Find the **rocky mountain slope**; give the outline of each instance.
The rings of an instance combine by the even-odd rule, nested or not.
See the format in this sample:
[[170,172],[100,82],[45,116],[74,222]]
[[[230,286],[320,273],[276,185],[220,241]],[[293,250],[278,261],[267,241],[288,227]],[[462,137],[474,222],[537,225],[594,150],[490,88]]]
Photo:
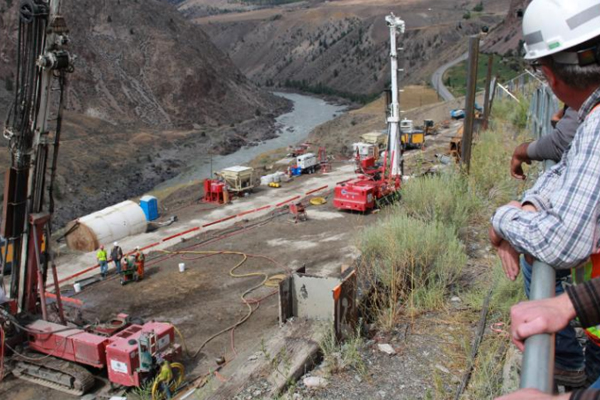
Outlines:
[[[251,142],[275,135],[274,116],[289,108],[288,102],[258,88],[244,76],[225,54],[215,47],[201,28],[189,22],[169,4],[155,0],[63,0],[63,11],[71,30],[72,52],[77,55],[76,70],[70,77],[65,128],[59,165],[60,210],[57,214],[61,222],[143,193],[166,178],[173,176],[186,165],[186,159],[211,146],[215,152],[227,153]],[[8,112],[8,103],[14,94],[14,81],[17,16],[17,1],[0,0],[0,35],[7,39],[0,42],[0,119]],[[8,151],[0,148],[0,169],[9,166]]]
[[510,6],[507,16],[503,22],[499,25],[490,33],[486,44],[482,49],[482,51],[496,53],[502,55],[517,55],[522,49],[522,39],[521,20],[522,14],[531,0],[512,0]]
[[189,10],[206,10],[208,0],[185,0],[178,5],[179,9],[204,29],[218,47],[228,52],[234,62],[248,77],[262,85],[273,86],[287,86],[324,92],[340,92],[358,96],[379,93],[389,81],[388,39],[390,34],[383,18],[392,11],[406,21],[407,31],[403,38],[406,77],[403,82],[410,83],[426,82],[434,69],[464,52],[467,36],[479,32],[482,26],[494,26],[505,17],[510,0],[483,1],[483,11],[474,11],[479,1],[447,0],[443,1],[415,0],[400,3],[392,0],[361,1],[353,0],[298,2],[276,7],[264,7],[251,11],[221,7],[221,14],[199,17]]
[[[194,124],[213,124],[239,122],[254,117],[256,110],[266,112],[282,104],[276,98],[255,88],[220,50],[216,48],[200,28],[189,23],[170,7],[156,0],[136,1],[107,0],[97,1],[66,1],[63,5],[73,41],[73,53],[78,56],[69,96],[69,108],[88,116],[100,118],[110,123],[128,124],[158,127],[190,127]],[[16,36],[15,5],[10,11],[1,14],[2,37],[14,38],[0,45],[3,62],[0,78],[7,78],[14,69],[14,40]]]

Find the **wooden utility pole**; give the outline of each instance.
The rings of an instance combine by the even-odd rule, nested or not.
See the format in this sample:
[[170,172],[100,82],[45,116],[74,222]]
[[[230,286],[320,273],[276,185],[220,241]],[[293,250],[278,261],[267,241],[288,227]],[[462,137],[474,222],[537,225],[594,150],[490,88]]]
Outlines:
[[471,151],[472,145],[475,114],[475,103],[478,66],[479,47],[480,35],[474,35],[469,38],[468,80],[467,81],[467,88],[465,110],[466,115],[464,125],[464,131],[462,141],[461,163],[466,169],[468,174],[470,170]]

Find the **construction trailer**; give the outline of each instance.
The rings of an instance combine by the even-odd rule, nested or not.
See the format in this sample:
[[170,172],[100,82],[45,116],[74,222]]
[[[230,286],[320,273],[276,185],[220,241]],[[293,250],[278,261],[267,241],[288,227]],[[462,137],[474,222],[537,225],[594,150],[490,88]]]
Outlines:
[[[390,31],[391,87],[391,101],[388,116],[388,147],[381,165],[366,170],[360,167],[359,177],[337,184],[334,190],[334,206],[340,210],[350,210],[364,212],[374,209],[380,201],[393,196],[400,190],[402,177],[403,154],[400,139],[400,111],[398,77],[398,55],[397,36],[404,33],[405,29],[404,21],[392,14],[385,18]],[[357,163],[361,164],[360,156],[357,156]]]
[[[18,32],[15,98],[4,128],[4,137],[8,139],[11,165],[6,174],[2,223],[0,234],[5,240],[6,249],[12,248],[12,269],[10,277],[0,275],[0,283],[9,290],[0,301],[0,330],[2,345],[11,351],[0,352],[0,364],[9,368],[16,377],[74,395],[82,395],[96,384],[93,370],[107,370],[108,378],[113,386],[138,387],[151,383],[160,367],[158,359],[176,360],[181,353],[181,346],[175,344],[174,325],[156,322],[132,324],[126,315],[119,315],[108,323],[80,324],[66,320],[51,242],[43,239],[52,235],[52,218],[55,205],[53,190],[55,186],[64,102],[68,73],[73,72],[73,58],[69,51],[68,27],[60,11],[61,0],[27,0],[20,3]],[[47,286],[49,276],[53,282]],[[55,304],[48,304],[50,297]]]
[[425,134],[424,130],[418,129],[415,127],[413,121],[405,118],[400,123],[401,140],[404,147],[408,149],[413,148],[417,148],[421,149],[424,147],[425,139]]
[[243,166],[234,166],[222,170],[216,174],[226,185],[228,191],[236,195],[241,195],[245,193],[251,192],[254,187],[254,168]]
[[320,161],[318,157],[313,153],[307,153],[296,158],[296,167],[300,169],[301,173],[314,173],[320,166]]

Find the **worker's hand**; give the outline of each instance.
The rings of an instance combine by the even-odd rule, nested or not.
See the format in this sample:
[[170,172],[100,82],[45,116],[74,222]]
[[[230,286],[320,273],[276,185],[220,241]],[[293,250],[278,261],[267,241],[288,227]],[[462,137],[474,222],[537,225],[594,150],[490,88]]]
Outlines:
[[508,241],[503,240],[500,245],[497,249],[502,265],[504,271],[507,278],[512,281],[515,281],[520,271],[519,254],[511,245]]
[[545,333],[555,333],[567,326],[572,319],[576,316],[575,310],[571,301],[566,293],[556,297],[547,299],[523,302],[516,305],[511,308],[511,337],[513,342],[522,352],[524,348],[524,340],[533,335]]
[[497,249],[501,244],[504,239],[496,232],[493,226],[490,226],[488,233],[489,235],[490,243]]
[[525,180],[526,176],[523,171],[522,164],[525,163],[529,165],[531,164],[531,160],[529,158],[527,154],[527,149],[530,143],[523,143],[515,148],[511,161],[510,166],[511,175],[515,178],[521,180]]
[[536,389],[522,389],[507,395],[498,398],[495,400],[568,400],[572,394],[569,393],[563,394],[558,396],[554,396],[540,391]]

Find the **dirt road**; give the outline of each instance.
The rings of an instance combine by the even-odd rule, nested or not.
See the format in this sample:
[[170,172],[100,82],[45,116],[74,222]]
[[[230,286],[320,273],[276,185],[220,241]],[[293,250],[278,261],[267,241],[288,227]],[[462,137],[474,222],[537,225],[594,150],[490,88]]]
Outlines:
[[446,71],[459,63],[468,59],[468,53],[464,53],[464,54],[452,61],[443,65],[434,72],[431,78],[431,83],[433,87],[438,93],[445,101],[450,101],[455,99],[454,95],[447,89],[443,82],[443,77]]

